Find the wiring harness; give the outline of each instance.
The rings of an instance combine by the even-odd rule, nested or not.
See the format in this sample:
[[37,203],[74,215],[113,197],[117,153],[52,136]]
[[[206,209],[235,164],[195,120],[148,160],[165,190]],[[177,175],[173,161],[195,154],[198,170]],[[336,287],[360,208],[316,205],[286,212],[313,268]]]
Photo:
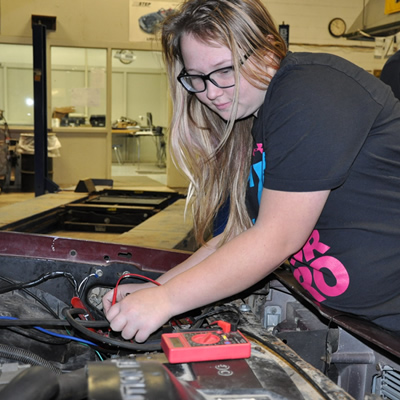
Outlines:
[[[229,314],[229,326],[232,331],[236,330],[240,319],[240,314],[237,308],[232,306],[221,306],[209,308],[195,317],[177,318],[170,321],[169,325],[164,327],[153,335],[144,343],[137,343],[132,340],[128,341],[123,339],[120,334],[112,331],[108,322],[104,315],[101,320],[95,320],[90,311],[80,298],[84,298],[85,292],[89,279],[98,277],[97,273],[90,273],[78,283],[74,276],[70,273],[61,271],[43,273],[35,279],[25,282],[16,282],[0,275],[0,279],[7,284],[0,287],[0,295],[16,291],[22,291],[31,297],[43,307],[52,318],[26,318],[15,315],[4,315],[4,312],[0,312],[0,329],[37,331],[44,335],[66,341],[73,341],[79,344],[91,347],[96,351],[101,359],[105,356],[114,354],[123,350],[127,352],[145,352],[161,350],[161,333],[170,332],[174,330],[180,330],[215,329],[214,325],[224,323],[218,316]],[[29,290],[51,279],[66,279],[71,286],[74,296],[71,300],[71,306],[64,307],[60,315],[56,312],[41,298]],[[147,281],[159,286],[159,282],[145,276],[133,273],[124,273],[119,278],[114,287],[112,302],[113,306],[117,301],[119,285],[123,279],[134,278]],[[39,340],[31,333],[24,333],[34,340]]]

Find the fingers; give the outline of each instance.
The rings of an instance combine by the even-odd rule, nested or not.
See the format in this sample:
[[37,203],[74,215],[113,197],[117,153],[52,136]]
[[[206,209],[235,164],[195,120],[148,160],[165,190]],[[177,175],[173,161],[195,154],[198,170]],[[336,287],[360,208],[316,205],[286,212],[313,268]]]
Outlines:
[[106,314],[107,319],[111,322],[116,318],[119,313],[120,315],[121,309],[120,311],[121,306],[120,303],[116,303],[115,305],[109,307],[108,311]]
[[[106,316],[110,323],[110,328],[116,332],[121,332],[121,336],[127,340],[134,338],[136,342],[141,343],[148,339],[151,333],[157,329],[170,318],[168,304],[164,299],[162,289],[158,288],[145,289],[135,292],[110,307],[107,312]],[[159,306],[154,307],[155,303]]]
[[[120,322],[119,318],[118,320],[114,325],[114,322],[110,325],[112,330],[116,332],[121,332],[121,336],[126,340],[129,340],[135,338],[136,343],[138,341],[136,337],[138,332],[138,328],[137,328],[136,324],[133,323],[133,321],[129,321],[125,319],[121,320]],[[121,324],[124,326],[119,326],[119,322],[123,323]],[[149,335],[147,335],[144,340],[146,340],[147,339]]]
[[[143,284],[137,285],[139,284],[128,284],[124,285],[120,285],[118,289],[116,301],[119,302],[128,295],[132,292],[134,292],[141,289],[141,288],[145,288]],[[104,313],[105,311],[106,315],[108,311],[111,308],[115,289],[112,289],[104,295],[102,300]]]
[[110,322],[110,328],[115,332],[121,332],[121,336],[126,340],[129,340],[133,338],[140,343],[145,341],[149,336],[151,332],[147,332],[147,329],[142,329],[138,334],[138,325],[136,322],[138,318],[135,318],[132,314],[130,315],[122,310],[121,303],[117,303],[109,309],[109,311],[107,314],[107,318]]
[[114,292],[114,290],[111,290],[105,294],[102,299],[103,307],[104,312],[107,314],[112,305],[112,300]]
[[136,333],[133,323],[129,323],[129,321],[126,314],[122,312],[120,303],[117,303],[108,310],[107,317],[110,323],[110,328],[115,332],[121,332],[121,336],[125,339],[128,340],[134,337]]
[[146,341],[150,335],[148,332],[142,329],[142,330],[139,331],[135,333],[135,341],[138,343],[142,343]]

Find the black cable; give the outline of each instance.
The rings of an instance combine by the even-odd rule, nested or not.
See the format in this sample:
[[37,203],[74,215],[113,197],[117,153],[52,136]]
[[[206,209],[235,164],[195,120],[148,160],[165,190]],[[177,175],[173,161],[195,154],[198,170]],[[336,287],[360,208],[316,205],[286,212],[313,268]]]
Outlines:
[[46,344],[51,345],[63,345],[67,344],[71,341],[70,339],[62,338],[50,335],[37,330],[33,328],[29,328],[25,327],[24,328],[16,326],[18,327],[6,327],[6,329],[12,332],[20,335],[32,340]]
[[[63,320],[55,319],[57,320],[49,319],[11,319],[0,319],[0,327],[23,326],[37,326],[50,328],[53,327],[70,327],[71,325],[67,320]],[[83,320],[79,321],[75,321],[84,327],[89,328],[94,328],[98,329],[103,328],[109,328],[109,322],[105,320],[103,321],[86,321]]]
[[90,270],[94,272],[89,272],[89,273],[81,282],[78,287],[78,297],[82,299],[83,297],[84,299],[84,293],[86,292],[86,288],[89,281],[91,277],[95,277],[98,278],[97,274],[96,273],[96,268],[93,268]]
[[79,309],[70,309],[66,308],[62,311],[64,315],[71,326],[84,335],[96,341],[115,347],[132,350],[139,351],[154,351],[162,349],[160,343],[143,343],[143,344],[126,341],[115,339],[110,338],[104,335],[101,335],[86,328],[81,325],[81,323],[76,321],[73,317],[73,315],[85,314],[85,310]]
[[214,308],[210,306],[205,309],[202,314],[198,316],[193,318],[193,319],[195,322],[190,329],[193,330],[199,329],[202,325],[205,319],[205,315],[206,315]]
[[[31,297],[37,302],[41,304],[52,316],[58,319],[60,318],[58,314],[55,312],[53,310],[48,304],[39,297],[30,291],[26,289],[21,289],[22,291]],[[0,275],[0,279],[6,282],[13,284],[17,284],[16,282],[6,277]]]
[[[212,309],[210,308],[206,311],[200,315],[194,318],[195,321],[202,320],[203,320],[208,317],[213,316],[224,313],[233,313],[236,315],[236,319],[234,322],[230,322],[232,331],[236,331],[239,323],[240,321],[240,312],[235,306],[231,305],[226,305],[222,306],[216,307]],[[194,324],[193,327],[195,326]]]
[[[0,329],[4,328],[21,335],[33,340],[52,345],[61,345],[69,343],[73,340],[81,341],[73,337],[44,329],[44,326],[52,328],[63,327],[72,328],[69,322],[65,320],[41,319],[18,319],[3,317],[0,316]],[[84,321],[79,321],[90,329],[107,328],[110,326],[107,320],[98,321]]]
[[45,273],[40,276],[35,280],[23,283],[17,283],[10,285],[6,287],[0,288],[0,295],[14,290],[18,290],[36,286],[50,279],[58,278],[63,277],[67,278],[74,288],[75,295],[78,296],[78,286],[76,281],[72,274],[66,272],[60,271],[51,272]]
[[200,319],[203,319],[216,314],[220,314],[224,312],[233,312],[240,315],[240,311],[234,306],[225,304],[227,305],[220,306],[210,307],[205,310],[202,314],[193,318],[196,321]]
[[2,344],[0,344],[0,357],[2,357],[27,364],[45,367],[60,375],[61,370],[55,366],[50,362],[42,358],[36,354],[24,349],[19,348]]

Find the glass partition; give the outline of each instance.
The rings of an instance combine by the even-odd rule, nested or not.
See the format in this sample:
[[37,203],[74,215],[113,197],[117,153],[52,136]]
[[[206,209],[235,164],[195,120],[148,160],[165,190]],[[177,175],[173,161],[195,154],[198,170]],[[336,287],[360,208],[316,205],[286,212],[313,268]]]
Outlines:
[[33,125],[33,50],[31,45],[0,44],[0,110],[4,110],[4,115],[9,125]]
[[51,48],[51,88],[52,126],[76,127],[80,126],[105,127],[106,109],[106,67],[107,53],[106,49],[79,48],[59,47],[55,46]]
[[[51,95],[52,127],[105,127],[108,95],[111,102],[111,116],[112,136],[112,162],[123,167],[130,165],[141,169],[140,174],[145,172],[144,164],[158,173],[165,173],[165,139],[164,134],[168,121],[168,95],[166,74],[160,51],[151,51],[112,49],[111,54],[111,73],[107,73],[107,49],[78,48],[51,46]],[[156,126],[162,134],[143,136],[143,131],[155,130]],[[111,93],[107,95],[107,76],[111,77]],[[123,132],[119,129],[134,126],[136,131]],[[133,173],[124,169],[121,174],[131,175]]]
[[167,127],[167,82],[165,69],[160,51],[150,51],[112,50],[112,121],[116,122],[123,117],[133,121],[143,128],[149,125],[146,114],[151,113],[153,120],[153,125]]
[[[165,182],[166,137],[166,128],[168,124],[168,84],[165,68],[160,51],[121,50],[115,49],[112,53],[112,96],[113,156],[113,176],[128,176],[147,173],[154,179],[158,178]],[[122,129],[128,127],[127,132]]]

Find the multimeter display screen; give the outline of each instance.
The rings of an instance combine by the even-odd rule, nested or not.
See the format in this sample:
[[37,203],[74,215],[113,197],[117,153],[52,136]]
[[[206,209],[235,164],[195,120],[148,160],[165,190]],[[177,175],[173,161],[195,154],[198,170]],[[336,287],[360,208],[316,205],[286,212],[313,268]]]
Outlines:
[[183,347],[183,343],[181,342],[179,338],[175,337],[171,337],[169,338],[172,344],[175,348],[182,347]]

